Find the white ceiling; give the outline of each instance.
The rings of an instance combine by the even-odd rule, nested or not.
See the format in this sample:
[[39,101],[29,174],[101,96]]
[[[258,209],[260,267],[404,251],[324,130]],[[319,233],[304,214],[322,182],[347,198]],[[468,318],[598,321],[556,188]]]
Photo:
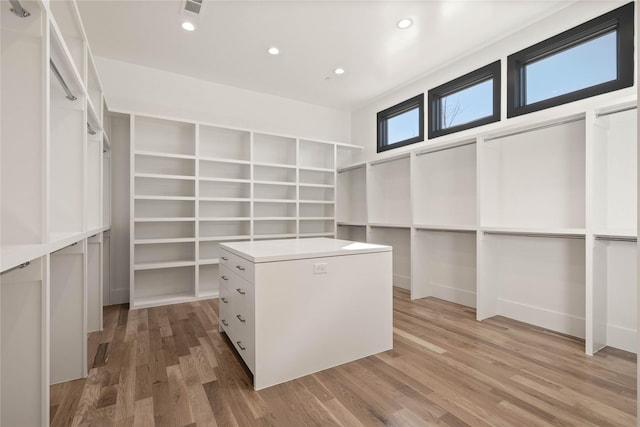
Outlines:
[[[502,37],[571,3],[566,0],[544,1],[507,0],[499,1],[468,0],[424,1],[240,1],[205,1],[201,14],[194,20],[198,30],[190,33],[181,29],[184,1],[172,0],[78,0],[79,8],[94,55],[187,75],[202,79],[348,111],[357,108],[373,98],[416,78],[443,64]],[[413,19],[415,25],[405,30],[396,29],[395,23],[405,16]],[[268,55],[267,48],[277,46],[282,53],[277,56]],[[343,67],[347,72],[340,77],[333,74],[335,67]]]

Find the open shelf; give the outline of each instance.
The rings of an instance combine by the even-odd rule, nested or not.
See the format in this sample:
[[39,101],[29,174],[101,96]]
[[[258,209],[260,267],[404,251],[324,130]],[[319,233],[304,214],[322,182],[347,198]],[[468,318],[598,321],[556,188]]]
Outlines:
[[249,132],[210,126],[199,125],[199,156],[206,157],[232,160],[249,161],[251,157],[250,152],[251,139]]
[[483,162],[481,173],[482,195],[481,215],[484,226],[499,227],[585,228],[585,119],[577,119],[485,140],[481,146]]
[[267,217],[289,217],[295,219],[297,215],[296,212],[296,202],[288,200],[284,201],[261,201],[254,200],[253,211],[254,220]]
[[333,173],[335,166],[335,145],[307,140],[299,140],[299,157],[298,164],[300,168],[321,169],[327,170]]
[[134,272],[135,286],[132,299],[135,307],[150,305],[167,304],[180,302],[187,298],[191,298],[195,296],[195,289],[194,285],[195,275],[195,266],[191,265],[185,266],[176,264],[175,266],[165,265],[167,266],[145,270],[138,270]]
[[329,188],[309,186],[305,186],[304,184],[299,184],[299,197],[300,201],[334,202],[335,198],[335,192],[333,188]]
[[251,177],[251,165],[247,163],[241,163],[213,160],[204,160],[200,159],[199,164],[199,178],[202,179],[206,178],[217,179],[240,180],[249,180]]
[[254,151],[253,160],[254,162],[278,165],[285,165],[296,166],[296,140],[292,138],[263,134],[258,133],[254,133]]
[[159,119],[141,116],[134,116],[134,139],[135,151],[143,151],[156,153],[160,153],[195,156],[195,125],[191,123]]
[[323,171],[304,169],[299,169],[299,183],[306,186],[329,187],[329,188],[334,187],[335,183],[335,172],[332,170]]
[[476,143],[462,145],[436,151],[421,153],[415,157],[414,188],[420,189],[414,192],[413,207],[414,211],[413,218],[414,223],[429,224],[476,225]]
[[266,220],[254,221],[254,237],[263,237],[277,235],[296,235],[296,218],[290,219]]
[[172,239],[190,239],[195,238],[195,221],[189,221],[155,222],[136,222],[133,232],[134,243],[139,240]]
[[413,285],[411,291],[412,299],[421,298],[431,296],[471,307],[476,307],[476,231],[470,232],[431,230],[418,230],[414,235],[413,258],[420,261],[413,264]]
[[339,239],[354,241],[359,242],[367,242],[367,230],[366,225],[347,225],[337,224],[337,230],[336,237]]
[[200,219],[225,218],[230,218],[234,217],[243,218],[250,218],[251,214],[251,206],[250,201],[201,201],[199,203],[199,215]]
[[137,266],[147,265],[157,263],[174,263],[172,262],[184,263],[195,262],[195,242],[174,242],[172,243],[162,243],[134,245],[134,264]]
[[174,200],[134,200],[135,218],[138,220],[148,218],[190,218],[195,216],[195,205],[194,201]]
[[237,182],[239,181],[204,181],[201,179],[198,184],[199,186],[199,195],[200,199],[213,198],[224,198],[249,199],[251,195],[251,184],[247,181]]
[[300,219],[303,219],[311,217],[320,217],[334,220],[333,219],[334,217],[335,206],[331,204],[313,203],[299,202],[299,213]]
[[[200,221],[199,225],[200,241],[204,238],[220,238],[222,242],[226,238],[236,236],[251,236],[251,222],[247,220],[228,220],[226,221]],[[228,239],[232,241],[237,239]]]
[[254,183],[253,190],[253,197],[257,199],[261,199],[290,200],[295,201],[297,198],[296,186],[261,183]]
[[206,265],[199,265],[199,275],[198,296],[202,296],[217,297],[219,293],[219,266],[215,264],[210,264]]
[[256,181],[278,183],[290,183],[295,184],[296,180],[296,168],[285,168],[273,166],[254,165],[253,179]]
[[335,226],[333,218],[300,218],[299,227],[299,233],[301,236],[306,235],[325,235],[329,234],[331,235],[335,234]]
[[134,161],[135,161],[135,172],[139,174],[164,175],[167,176],[195,176],[195,159],[177,158],[166,156],[156,156],[136,153]]

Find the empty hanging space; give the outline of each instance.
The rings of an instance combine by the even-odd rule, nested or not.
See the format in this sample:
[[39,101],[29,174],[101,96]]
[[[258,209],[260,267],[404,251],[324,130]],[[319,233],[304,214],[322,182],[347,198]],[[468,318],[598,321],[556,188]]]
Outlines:
[[581,117],[573,117],[556,123],[544,124],[531,129],[522,130],[485,139],[480,148],[482,155],[481,186],[481,218],[483,227],[550,232],[584,232],[585,224],[585,120]]
[[[44,400],[49,395],[42,392],[50,387],[47,382],[48,363],[44,358],[48,357],[45,345],[45,338],[49,333],[49,324],[42,307],[46,300],[46,257],[35,259],[16,268],[2,273],[0,287],[0,318],[2,343],[0,356],[2,376],[2,385],[0,393],[0,401],[2,408],[0,421],[2,425],[22,425],[37,426],[43,424],[46,412],[41,410],[48,407],[49,402]],[[32,13],[38,9],[30,8]]]
[[251,140],[249,132],[210,126],[199,125],[199,159],[221,159],[231,161],[242,161],[247,162],[251,160],[250,152]]
[[370,164],[370,177],[370,186],[369,195],[371,199],[369,206],[369,222],[375,224],[411,226],[412,220],[411,216],[410,163],[410,156],[406,155],[398,158],[383,160]]
[[[44,80],[49,64],[44,55],[46,23],[39,5],[34,2],[22,2],[31,15],[26,18],[19,17],[9,11],[11,6],[7,3],[2,4],[0,32],[0,44],[2,61],[0,61],[0,107],[2,111],[0,127],[0,137],[2,141],[2,154],[0,161],[0,190],[2,197],[0,208],[0,240],[3,270],[11,252],[17,250],[19,245],[36,244],[46,241],[43,228],[45,212],[46,171],[43,167],[46,154],[43,138],[46,95]],[[3,403],[3,422],[5,412]]]
[[51,372],[50,377],[51,384],[82,378],[87,376],[87,332],[86,315],[84,310],[85,296],[84,273],[86,266],[86,240],[79,242],[51,254],[50,259],[50,359]]
[[437,226],[445,228],[466,228],[471,230],[475,229],[477,204],[476,189],[476,144],[473,140],[460,142],[458,145],[417,153],[414,162],[413,202],[414,214],[413,219],[414,223],[423,226]]
[[593,305],[593,339],[592,343],[587,342],[587,352],[592,354],[607,346],[613,347],[634,353],[637,353],[637,275],[638,267],[637,244],[635,239],[623,240],[610,240],[606,238],[598,239],[594,242],[593,269]]
[[363,164],[356,167],[340,170],[338,170],[337,177],[337,219],[338,223],[365,225],[367,222],[367,196],[366,165]]
[[431,296],[470,307],[476,307],[476,252],[476,231],[452,231],[421,229],[415,230],[413,252],[414,257],[411,293],[412,299],[421,298]]
[[637,109],[602,114],[595,120],[594,129],[594,204],[594,230],[597,235],[607,235],[636,236],[637,232]]
[[104,258],[103,253],[103,233],[100,233],[87,239],[87,299],[87,332],[93,332],[102,330],[103,314],[102,310],[103,304],[103,267]]
[[402,288],[409,290],[411,289],[411,232],[409,227],[405,228],[397,227],[371,226],[369,232],[367,240],[368,243],[376,243],[393,247],[392,261],[393,273],[393,285]]
[[531,236],[491,234],[483,234],[481,247],[483,264],[478,286],[478,320],[495,315],[500,315],[552,330],[581,338],[585,338],[585,241],[583,237],[564,237],[556,235]]

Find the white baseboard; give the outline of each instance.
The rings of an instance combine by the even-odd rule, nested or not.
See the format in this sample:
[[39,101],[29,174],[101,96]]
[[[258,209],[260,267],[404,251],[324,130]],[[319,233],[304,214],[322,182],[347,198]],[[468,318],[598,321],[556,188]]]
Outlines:
[[634,353],[637,353],[637,330],[625,328],[623,327],[609,324],[607,327],[607,345],[618,349]]
[[393,276],[393,286],[399,287],[408,290],[412,289],[411,288],[411,281],[409,277],[395,274]]
[[569,335],[585,339],[585,319],[565,313],[558,312],[509,300],[500,299],[498,302],[498,313],[503,316],[520,321]]
[[431,283],[432,292],[432,296],[441,299],[469,307],[476,308],[476,293],[467,290],[459,289],[448,286],[435,283]]

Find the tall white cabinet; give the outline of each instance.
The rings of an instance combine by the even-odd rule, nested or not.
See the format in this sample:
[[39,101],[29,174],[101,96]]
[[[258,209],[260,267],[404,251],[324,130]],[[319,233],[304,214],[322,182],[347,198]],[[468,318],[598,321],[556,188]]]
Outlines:
[[13,13],[11,2],[0,2],[1,84],[1,111],[0,182],[2,199],[0,219],[0,425],[49,425],[49,384],[84,377],[87,373],[87,332],[102,329],[102,286],[108,278],[108,251],[104,245],[110,222],[110,185],[109,140],[104,97],[75,3],[68,1],[45,2],[21,1],[25,14]]
[[131,139],[130,222],[130,299],[131,307],[138,308],[215,297],[219,294],[219,242],[335,236],[336,188],[336,165],[337,147],[348,150],[360,148],[344,144],[277,135],[128,112],[121,112],[128,114]]
[[561,117],[518,125],[494,125],[491,131],[462,139],[446,138],[430,146],[366,163],[347,165],[338,169],[338,198],[337,233],[339,237],[393,245],[394,284],[411,290],[412,299],[432,296],[476,308],[478,320],[500,315],[585,339],[585,352],[591,355],[607,345],[636,353],[637,339],[637,208],[637,112],[635,99],[626,99],[607,106],[598,106]]

